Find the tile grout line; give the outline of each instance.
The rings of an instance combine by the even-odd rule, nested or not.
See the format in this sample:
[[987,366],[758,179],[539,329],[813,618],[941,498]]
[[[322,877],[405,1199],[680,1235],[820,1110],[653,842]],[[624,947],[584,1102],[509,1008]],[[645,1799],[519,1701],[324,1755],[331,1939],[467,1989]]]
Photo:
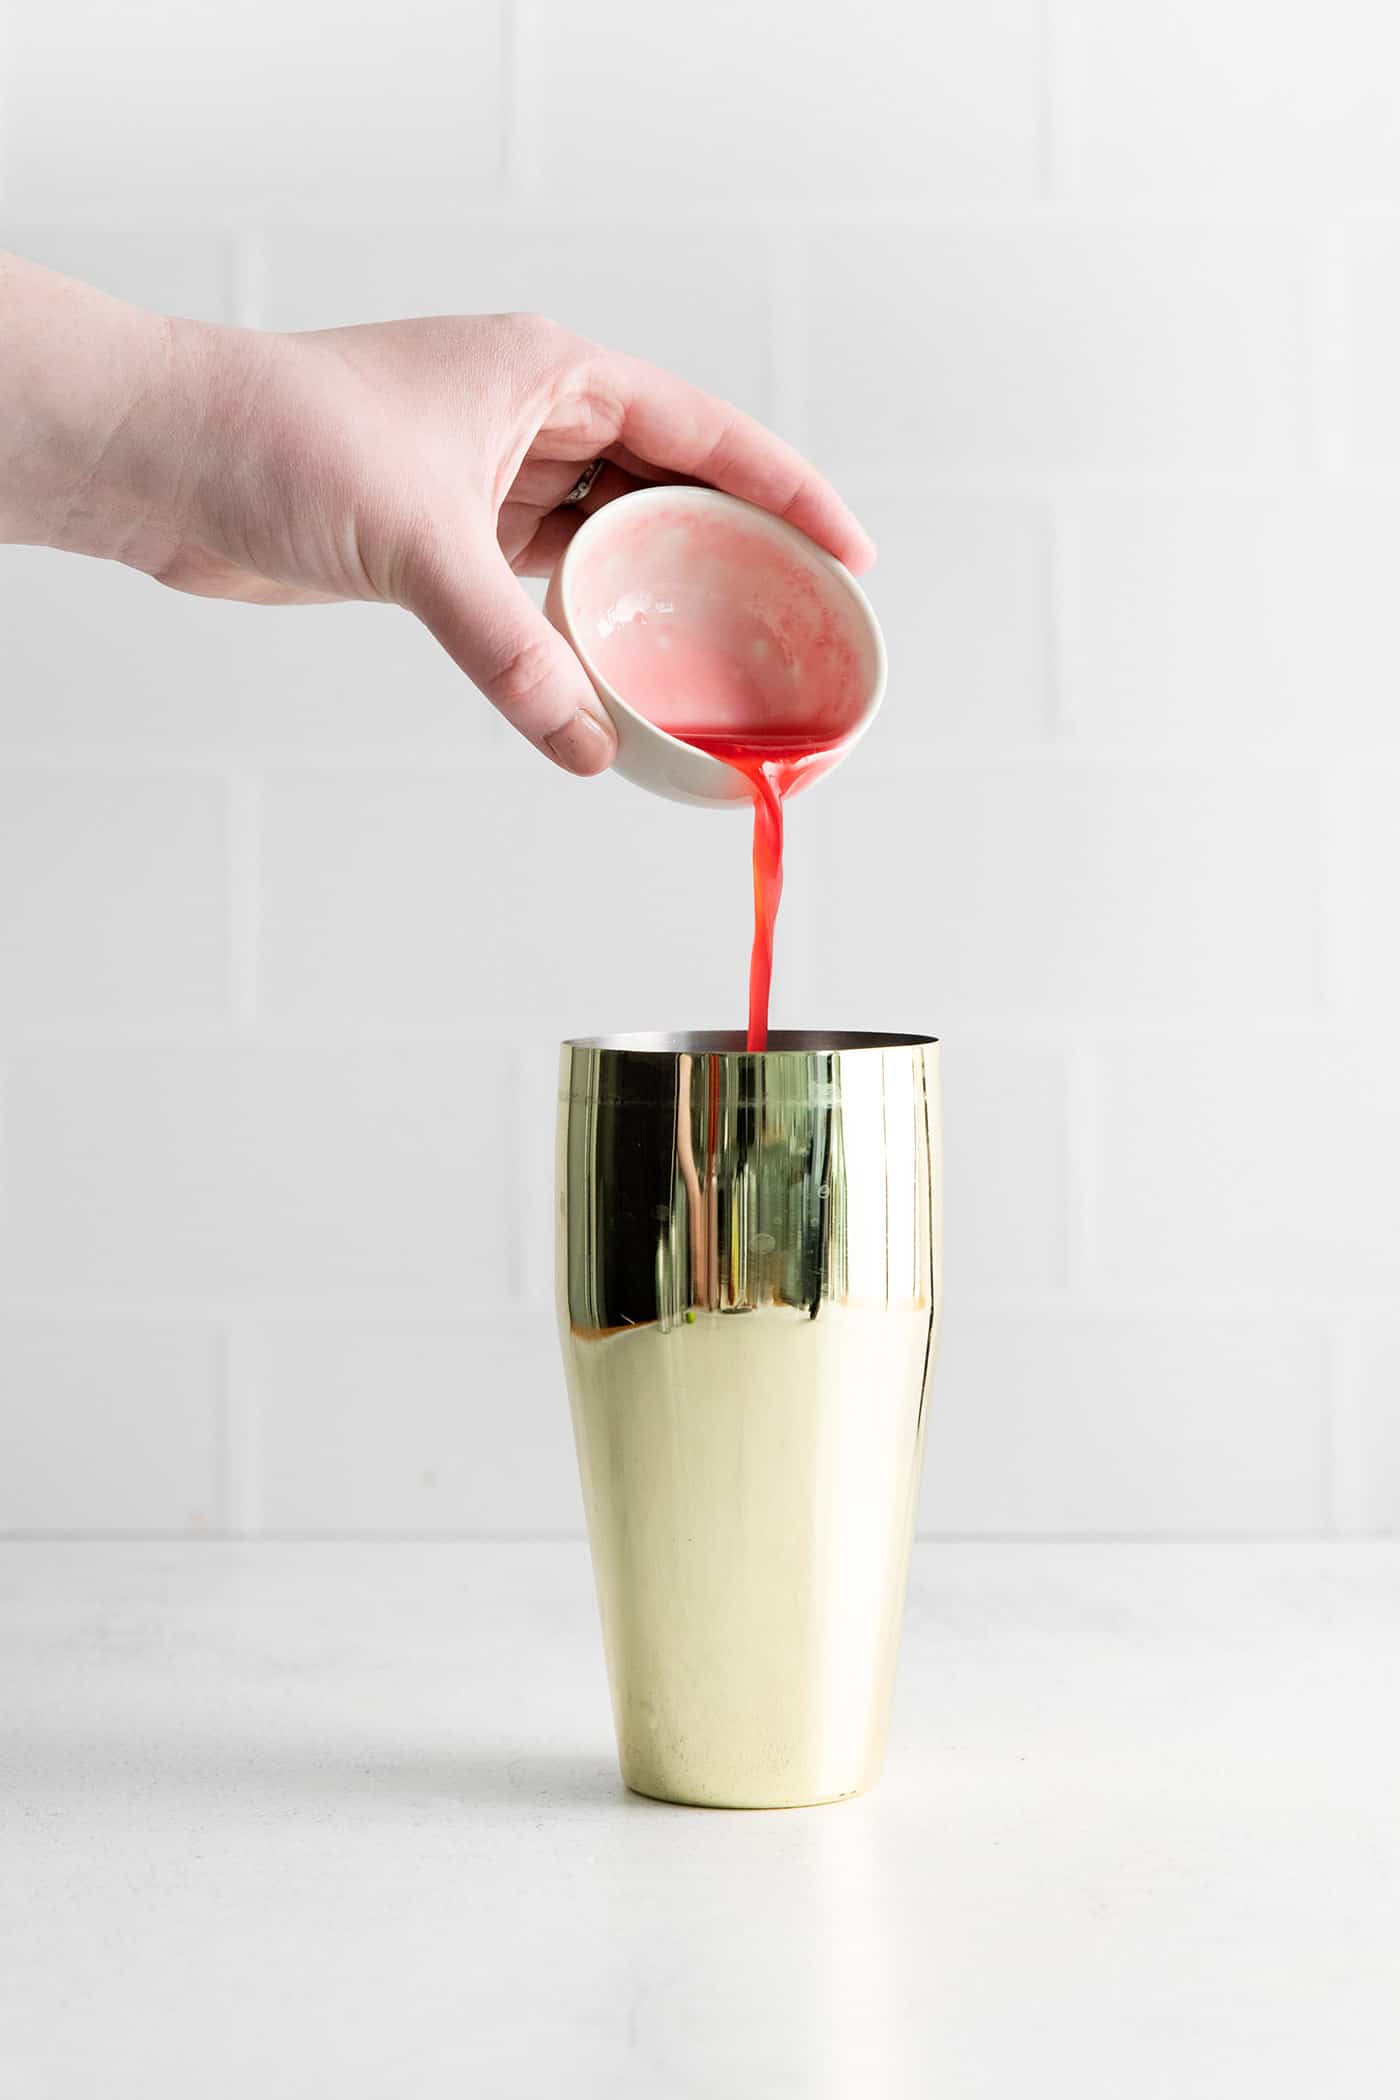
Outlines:
[[258,783],[252,777],[240,773],[229,777],[227,803],[227,887],[228,995],[229,1014],[235,1029],[243,1034],[257,1021],[259,958],[259,895],[260,804]]

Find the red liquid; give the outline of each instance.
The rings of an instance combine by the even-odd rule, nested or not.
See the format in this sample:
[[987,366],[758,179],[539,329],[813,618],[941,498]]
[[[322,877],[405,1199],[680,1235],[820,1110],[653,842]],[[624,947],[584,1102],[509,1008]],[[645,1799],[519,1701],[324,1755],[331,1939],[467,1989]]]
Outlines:
[[733,520],[647,512],[618,541],[605,541],[575,581],[575,612],[590,634],[590,659],[621,695],[656,727],[739,770],[748,784],[755,810],[753,855],[755,926],[751,961],[747,1049],[761,1052],[767,1043],[774,929],[782,889],[784,798],[832,764],[860,721],[867,678],[850,623],[835,611],[829,591],[808,568],[766,536],[747,533]]
[[753,870],[754,896],[754,933],[750,964],[747,1051],[760,1052],[766,1049],[773,961],[774,931],[783,885],[784,798],[798,786],[814,777],[835,759],[841,740],[816,734],[800,738],[794,734],[737,734],[675,729],[669,733],[732,766],[746,777],[754,800]]

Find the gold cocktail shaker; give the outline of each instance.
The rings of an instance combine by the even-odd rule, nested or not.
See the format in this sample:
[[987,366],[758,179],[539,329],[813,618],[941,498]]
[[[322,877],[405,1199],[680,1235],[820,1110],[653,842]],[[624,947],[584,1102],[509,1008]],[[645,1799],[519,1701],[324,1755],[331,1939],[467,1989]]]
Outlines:
[[583,1040],[563,1046],[558,1144],[558,1289],[561,1332],[624,1782],[643,1795],[712,1806],[780,1807],[834,1800],[871,1786],[881,1766],[920,1473],[941,1288],[941,1162],[937,1043],[920,1037],[774,1033],[764,1054],[747,1054],[740,1034]]

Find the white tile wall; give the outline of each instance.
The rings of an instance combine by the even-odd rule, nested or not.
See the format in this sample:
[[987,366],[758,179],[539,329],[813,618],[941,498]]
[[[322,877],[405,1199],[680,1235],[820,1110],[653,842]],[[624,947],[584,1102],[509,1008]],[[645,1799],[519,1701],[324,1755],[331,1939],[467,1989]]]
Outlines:
[[1065,1057],[1057,1048],[972,1037],[951,1042],[944,1051],[945,1209],[954,1227],[946,1258],[948,1288],[954,1303],[966,1289],[977,1293],[991,1279],[999,1292],[1062,1292],[1071,1282],[1072,1251],[1067,1226],[1070,1203],[1070,1098]]
[[524,1027],[533,1034],[590,1033],[650,1024],[656,1013],[716,1015],[743,990],[745,919],[752,911],[745,818],[667,807],[610,778],[589,792],[553,769],[542,769],[524,746],[487,795],[472,773],[401,775],[383,768],[355,773],[283,774],[262,786],[259,922],[264,1010],[270,1019],[472,1024],[511,1039]]
[[1357,1410],[1357,1486],[1356,1528],[1393,1532],[1400,1530],[1400,1326],[1391,1313],[1366,1324],[1357,1356],[1354,1400]]
[[[0,242],[167,310],[288,329],[447,309],[533,307],[670,364],[780,424],[848,488],[883,547],[871,585],[891,646],[888,712],[848,771],[794,806],[775,1005],[785,1022],[933,1027],[946,1037],[948,1311],[923,1522],[955,1533],[1248,1533],[1400,1528],[1400,1086],[1397,1082],[1400,711],[1393,464],[1400,447],[1400,130],[1392,88],[1400,26],[1380,2],[1032,0],[708,8],[414,0],[396,10],[56,0],[14,10],[0,48]],[[40,1531],[551,1532],[580,1522],[550,1311],[553,1046],[567,1032],[735,1020],[742,1013],[748,880],[744,823],[663,808],[616,781],[570,783],[518,746],[407,616],[367,607],[272,612],[184,599],[113,566],[0,549],[0,1528]]]
[[1320,1323],[1298,1314],[1279,1319],[1101,1310],[1090,1316],[1057,1307],[990,1317],[971,1311],[950,1314],[929,1432],[923,1511],[928,1527],[949,1533],[1155,1535],[1312,1532],[1326,1525],[1326,1352]]
[[284,1323],[256,1329],[249,1344],[249,1376],[262,1412],[262,1483],[258,1521],[270,1531],[315,1534],[355,1532],[512,1534],[528,1527],[542,1533],[572,1533],[578,1528],[578,1483],[567,1408],[559,1403],[556,1346],[550,1322],[533,1314],[453,1324]]
[[1383,1034],[1282,1033],[1236,1027],[1191,1040],[1147,1039],[1109,1045],[1102,1050],[1098,1205],[1103,1276],[1115,1290],[1151,1290],[1175,1294],[1275,1293],[1295,1308],[1317,1295],[1393,1293],[1400,1285],[1400,1106],[1393,1043]]
[[937,202],[1034,195],[1040,146],[1039,30],[1035,0],[983,0],[972,10],[953,0],[926,0],[915,9],[898,0],[870,0],[855,23],[847,9],[800,0],[773,0],[758,9],[740,0],[713,0],[704,9],[659,10],[645,0],[599,0],[580,10],[550,0],[525,0],[520,10],[520,167],[528,193],[550,201],[579,192],[605,203],[645,190],[671,206],[780,201],[804,206],[911,197]]
[[1391,88],[1400,59],[1400,20],[1384,0],[1342,0],[1323,11],[1297,0],[1265,9],[1254,0],[1173,0],[1170,6],[1123,5],[1121,0],[1065,0],[1056,19],[1076,81],[1067,151],[1079,188],[1087,195],[1247,197],[1271,207],[1281,194],[1303,209],[1340,202],[1400,202],[1400,108]]
[[1400,745],[1400,627],[1393,615],[1393,493],[1383,482],[1293,476],[1278,481],[1230,479],[1167,489],[1115,482],[1080,486],[1064,501],[1065,681],[1078,733],[1093,742],[1143,749],[1298,748],[1318,759],[1338,751]]
[[[1397,940],[1397,924],[1400,920],[1400,758],[1376,759],[1359,768],[1348,799],[1341,805],[1355,827],[1351,840],[1356,912],[1352,994],[1369,1030],[1376,1031],[1379,1054],[1383,1055],[1400,996],[1400,944]],[[1400,713],[1400,693],[1391,694],[1391,707]]]
[[926,988],[921,1012],[948,1025],[989,1015],[1095,1016],[1129,1014],[1175,1021],[1186,1013],[1246,1017],[1257,1012],[1302,1016],[1316,1011],[1320,992],[1321,807],[1316,774],[1295,765],[1124,761],[1094,756],[999,764],[948,757],[920,772],[882,773],[873,754],[821,804],[831,855],[845,834],[881,843],[877,880],[905,970],[892,972],[890,948],[864,937],[871,893],[864,882],[835,884],[830,917],[831,950],[842,958],[836,1011],[846,1023],[889,1003],[889,986],[913,969]]
[[1304,439],[1307,391],[1301,239],[1293,226],[1055,213],[843,226],[809,237],[806,355],[810,391],[807,436],[822,459],[864,448],[903,465],[911,490],[931,472],[946,468],[1022,469],[1255,465],[1296,459]]
[[369,605],[256,608],[177,593],[114,563],[81,564],[48,549],[7,548],[0,566],[0,754],[101,752],[111,757],[252,758],[264,763],[275,755],[422,754],[438,761],[476,759],[504,737],[497,720],[422,629],[399,609]]
[[410,1042],[330,1048],[120,1046],[17,1051],[9,1062],[6,1108],[7,1208],[0,1230],[0,1271],[17,1295],[57,1299],[69,1293],[186,1302],[297,1297],[469,1298],[490,1305],[506,1290],[517,1201],[502,1129],[512,1091],[507,1053],[498,1048]]
[[59,272],[88,282],[111,296],[190,318],[218,322],[228,320],[235,281],[235,249],[232,237],[206,237],[193,243],[186,234],[153,224],[89,226],[60,219],[34,224],[12,213],[9,189],[0,193],[0,234],[5,248]]
[[[968,475],[926,482],[915,493],[907,453],[890,448],[865,448],[857,431],[830,439],[823,460],[880,544],[879,560],[866,585],[883,626],[900,640],[890,671],[892,706],[882,713],[866,744],[872,759],[892,766],[907,757],[926,762],[931,753],[953,741],[987,751],[1040,745],[1049,733],[1051,700],[1046,644],[1051,616],[1051,522],[1045,494],[1032,488],[995,486]],[[919,528],[906,529],[911,500],[918,502]]]
[[1400,451],[1400,407],[1393,379],[1400,343],[1400,218],[1399,214],[1349,222],[1336,240],[1341,260],[1339,289],[1334,295],[1340,308],[1338,357],[1343,378],[1335,420],[1345,461],[1355,468],[1393,468]]
[[58,1530],[98,1534],[209,1530],[221,1523],[220,1348],[217,1333],[207,1326],[98,1322],[8,1321],[0,1326],[0,1528],[21,1534]]
[[152,1015],[221,1017],[227,1000],[228,859],[225,785],[217,779],[187,775],[105,776],[66,770],[12,768],[0,773],[0,1022],[15,1027],[74,1019],[145,1020]]
[[29,218],[200,224],[232,218],[295,216],[343,224],[416,213],[426,200],[456,210],[499,182],[504,144],[502,9],[486,0],[448,7],[439,0],[397,0],[389,35],[383,10],[363,0],[299,0],[292,6],[223,7],[214,0],[62,0],[62,5],[17,10],[9,38],[4,181],[9,208]]
[[259,320],[277,329],[319,328],[412,315],[478,311],[536,311],[558,316],[576,331],[680,369],[699,383],[759,415],[768,410],[770,268],[768,240],[748,219],[674,227],[610,215],[607,237],[599,240],[591,223],[512,215],[508,224],[481,217],[466,226],[408,224],[365,229],[271,229],[263,241]]

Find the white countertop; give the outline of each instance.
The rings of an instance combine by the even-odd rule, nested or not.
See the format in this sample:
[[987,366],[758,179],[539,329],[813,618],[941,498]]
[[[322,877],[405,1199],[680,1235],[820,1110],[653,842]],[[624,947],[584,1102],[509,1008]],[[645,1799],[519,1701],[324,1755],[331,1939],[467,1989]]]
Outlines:
[[607,2094],[613,2100],[1022,2099],[1026,2094],[1174,2100],[1377,2092],[1393,2074],[1400,2014],[1400,1546],[938,1546],[917,1551],[890,1760],[881,1788],[857,1803],[768,1815],[674,1809],[626,1795],[618,1783],[586,1551],[577,1545],[12,1545],[0,1548],[0,2080],[5,2100],[502,2100]]

